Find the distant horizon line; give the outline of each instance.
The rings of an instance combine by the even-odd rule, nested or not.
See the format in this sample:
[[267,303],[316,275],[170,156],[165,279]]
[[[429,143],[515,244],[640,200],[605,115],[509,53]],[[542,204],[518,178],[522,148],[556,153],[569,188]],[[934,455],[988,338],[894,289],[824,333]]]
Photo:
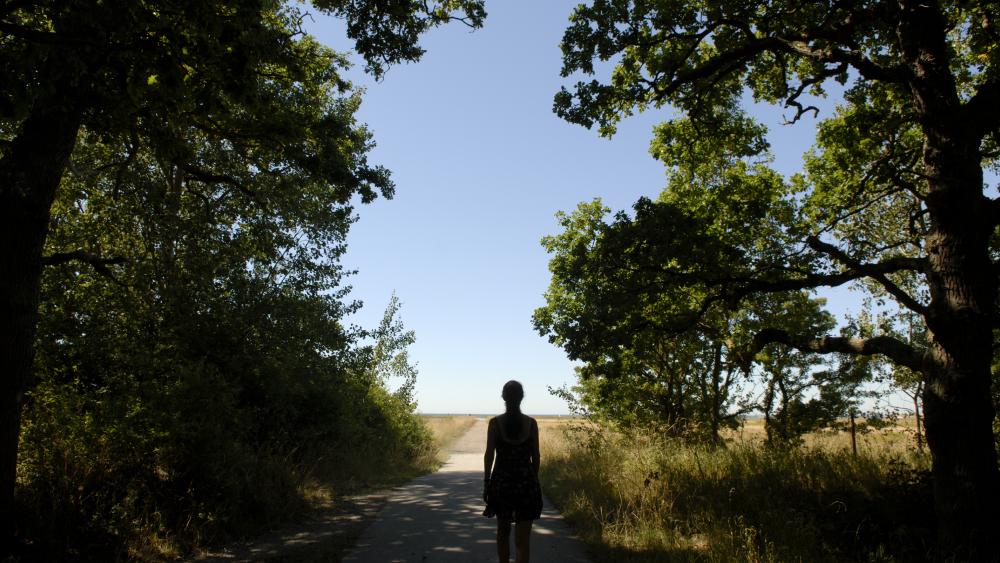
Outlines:
[[[479,413],[459,412],[419,412],[415,413],[421,416],[496,416],[504,413],[500,412]],[[540,413],[525,413],[531,416],[552,417],[570,417],[581,416],[568,413],[564,414]]]
[[[415,413],[420,416],[462,416],[479,417],[496,416],[503,413],[494,412],[486,413],[450,412],[418,412]],[[563,414],[541,413],[526,413],[530,416],[567,418],[572,417],[585,417],[585,415],[567,413]],[[747,420],[755,420],[764,418],[763,414],[746,414],[741,417]]]

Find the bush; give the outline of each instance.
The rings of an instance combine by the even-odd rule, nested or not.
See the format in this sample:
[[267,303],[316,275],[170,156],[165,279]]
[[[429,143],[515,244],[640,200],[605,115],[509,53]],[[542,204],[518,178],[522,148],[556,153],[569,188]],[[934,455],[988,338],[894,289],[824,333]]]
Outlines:
[[[68,303],[53,302],[38,357],[39,382],[29,394],[25,410],[18,471],[19,536],[31,546],[26,558],[105,561],[140,556],[145,552],[178,556],[204,544],[251,535],[304,514],[311,486],[336,494],[429,470],[435,463],[431,436],[414,414],[412,403],[386,389],[383,381],[367,377],[372,357],[343,333],[335,318],[324,315],[321,302],[306,306],[301,297],[263,294],[273,302],[255,305],[266,311],[285,311],[284,320],[272,312],[254,317],[242,306],[216,307],[215,318],[185,318],[186,327],[175,327],[136,308],[121,307],[130,313],[80,316]],[[326,335],[328,347],[294,347],[315,331]],[[136,338],[129,332],[143,326],[160,336]]]

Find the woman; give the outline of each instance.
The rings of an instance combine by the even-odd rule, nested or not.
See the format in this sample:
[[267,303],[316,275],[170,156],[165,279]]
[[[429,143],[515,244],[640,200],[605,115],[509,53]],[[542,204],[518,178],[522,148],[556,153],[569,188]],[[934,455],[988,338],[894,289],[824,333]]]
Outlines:
[[483,515],[490,517],[496,516],[498,520],[497,547],[500,563],[509,563],[511,523],[515,524],[516,563],[525,563],[529,562],[529,538],[533,519],[539,519],[542,507],[541,492],[537,477],[539,468],[539,442],[537,421],[521,413],[520,405],[524,395],[523,387],[519,382],[511,380],[504,385],[502,395],[506,408],[505,413],[489,420],[486,450],[484,458],[484,499],[487,505]]

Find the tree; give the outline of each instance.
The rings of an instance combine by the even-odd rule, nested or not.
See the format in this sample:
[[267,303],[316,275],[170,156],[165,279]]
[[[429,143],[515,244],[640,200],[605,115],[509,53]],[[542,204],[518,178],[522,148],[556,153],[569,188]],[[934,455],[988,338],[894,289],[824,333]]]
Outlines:
[[[274,521],[297,497],[295,473],[332,449],[342,449],[345,435],[364,437],[337,424],[354,407],[344,395],[364,393],[346,375],[353,335],[341,322],[352,306],[344,303],[339,260],[351,220],[351,207],[325,182],[288,167],[281,181],[294,182],[295,190],[279,189],[270,175],[254,173],[203,138],[191,140],[218,173],[241,178],[244,190],[179,174],[177,169],[139,146],[126,167],[114,167],[128,147],[105,144],[83,132],[54,205],[45,253],[51,256],[68,249],[83,249],[90,255],[112,257],[122,263],[97,267],[71,260],[44,269],[33,384],[26,390],[18,464],[18,537],[29,541],[34,558],[61,558],[69,549],[86,549],[87,558],[112,559],[144,529],[186,544],[195,529],[206,535],[247,533]],[[287,101],[301,117],[328,110],[352,114],[357,98],[319,95]]]
[[[806,160],[806,175],[794,179],[802,193],[794,217],[778,218],[789,240],[777,254],[755,257],[739,275],[719,276],[711,264],[668,264],[673,283],[708,287],[703,303],[738,299],[755,294],[868,280],[923,320],[930,335],[925,350],[917,349],[889,335],[855,338],[796,334],[775,326],[756,332],[756,349],[773,342],[820,353],[880,354],[923,375],[927,439],[932,455],[940,554],[979,559],[998,552],[992,531],[1000,527],[997,456],[993,440],[990,366],[997,315],[997,269],[989,251],[1000,217],[1000,202],[985,195],[983,167],[996,162],[1000,121],[1000,54],[997,25],[1000,8],[995,2],[801,2],[773,1],[764,3],[597,0],[576,9],[563,39],[564,74],[594,74],[596,60],[616,60],[611,80],[579,82],[572,93],[565,88],[555,96],[555,112],[571,121],[612,133],[616,122],[634,111],[671,105],[683,114],[657,129],[658,155],[675,171],[681,164],[707,178],[692,157],[724,154],[729,161],[759,154],[766,146],[735,142],[754,137],[759,128],[740,108],[745,88],[758,100],[791,108],[791,123],[820,112],[805,96],[822,93],[832,81],[845,86],[844,104],[819,125],[816,152]],[[906,290],[905,280],[916,277],[928,296]]]
[[[822,368],[816,355],[778,344],[766,345],[754,359],[760,366],[760,379],[765,391],[758,406],[764,417],[768,445],[787,445],[799,443],[802,435],[823,426],[834,417],[825,416],[831,401],[830,393],[822,394],[817,399],[805,400],[806,392],[811,389],[832,389],[837,379],[836,374]],[[786,294],[775,294],[764,302],[769,314],[752,320],[750,324],[760,326],[782,326],[797,333],[820,334],[830,331],[835,324],[831,314],[820,308],[814,299],[801,292],[793,292]],[[741,329],[748,332],[754,330],[745,326]]]
[[[44,1],[6,2],[0,9],[0,176],[0,349],[4,371],[0,385],[0,533],[8,544],[13,520],[13,497],[21,400],[31,377],[42,265],[79,260],[106,269],[109,259],[76,248],[44,258],[42,251],[49,227],[51,206],[81,132],[128,147],[117,166],[128,166],[139,147],[147,148],[157,159],[171,164],[178,174],[206,184],[245,189],[243,178],[227,176],[212,168],[214,157],[243,161],[248,173],[271,176],[279,189],[294,190],[296,186],[280,182],[287,166],[323,182],[346,199],[358,193],[364,202],[392,190],[384,169],[369,166],[364,156],[371,143],[347,114],[325,110],[296,116],[294,99],[349,88],[338,72],[345,60],[302,36],[299,11],[275,0],[147,2],[117,1]],[[422,31],[455,18],[479,27],[485,15],[481,0],[405,1],[388,5],[368,0],[327,0],[314,3],[315,7],[347,18],[349,34],[376,74],[387,64],[417,59],[422,51],[414,42]],[[207,156],[190,143],[198,134],[214,142],[215,152]]]
[[396,388],[392,396],[409,411],[415,406],[413,394],[418,372],[416,366],[410,363],[409,347],[416,342],[415,331],[406,330],[399,315],[402,304],[394,292],[383,314],[383,319],[371,335],[376,341],[364,354],[371,356],[362,363],[367,369],[366,377],[380,386],[387,388],[391,385]]
[[[849,316],[848,330],[855,336],[868,338],[880,334],[890,334],[918,350],[924,351],[928,338],[925,326],[920,318],[911,311],[880,299],[878,303],[880,307],[876,309],[873,299],[865,298],[860,314]],[[906,367],[895,365],[882,356],[863,357],[864,366],[890,387],[899,390],[911,400],[913,415],[915,419],[915,444],[919,450],[923,450],[925,440],[923,430],[923,408],[922,399],[926,382],[921,373]]]
[[[668,434],[720,440],[719,430],[734,423],[738,415],[760,407],[768,415],[775,411],[775,392],[783,391],[784,405],[817,383],[810,375],[815,356],[770,345],[758,358],[770,401],[732,410],[747,362],[743,352],[753,335],[753,326],[796,326],[800,332],[823,333],[834,325],[832,317],[822,309],[823,302],[798,291],[762,295],[736,306],[718,302],[698,311],[692,324],[678,323],[676,317],[690,317],[689,308],[704,298],[702,288],[666,287],[661,277],[680,252],[695,256],[692,260],[716,265],[721,273],[735,271],[745,262],[744,253],[755,252],[756,236],[746,237],[747,249],[718,255],[723,248],[698,235],[701,230],[690,226],[699,221],[715,224],[704,229],[725,232],[758,232],[757,236],[780,241],[779,233],[764,234],[771,226],[759,219],[763,209],[748,208],[735,189],[720,200],[673,182],[657,202],[639,201],[634,218],[619,212],[610,223],[604,222],[609,210],[597,200],[580,204],[574,213],[557,215],[564,231],[541,242],[551,254],[552,281],[545,295],[546,305],[534,311],[534,324],[539,333],[566,350],[570,358],[586,362],[579,370],[581,401],[593,411],[619,423],[655,427]],[[755,179],[735,167],[722,177],[744,182],[744,196],[759,192],[770,180],[773,193],[782,193],[774,175]],[[792,389],[792,368],[798,369],[796,379],[805,382]]]
[[381,443],[371,440],[367,443],[357,445],[362,449],[372,448],[381,449],[391,448],[404,450],[409,459],[422,453],[412,450],[426,445],[427,431],[423,424],[413,416],[416,405],[414,390],[418,371],[416,365],[410,362],[409,348],[416,340],[414,331],[406,329],[400,316],[402,304],[394,292],[385,310],[379,326],[366,334],[374,341],[358,350],[357,370],[366,388],[371,389],[364,400],[365,404],[362,410],[369,417],[378,419],[367,421],[363,426],[386,427],[394,435],[403,438],[391,444]]

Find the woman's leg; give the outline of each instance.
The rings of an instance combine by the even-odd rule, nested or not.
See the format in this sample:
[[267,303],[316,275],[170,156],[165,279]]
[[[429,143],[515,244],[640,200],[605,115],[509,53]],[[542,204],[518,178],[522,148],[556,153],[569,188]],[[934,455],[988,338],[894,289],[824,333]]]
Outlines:
[[498,517],[497,520],[498,525],[497,532],[497,552],[500,563],[509,563],[510,559],[510,542],[511,520]]
[[516,521],[515,530],[516,563],[528,563],[530,555],[530,547],[529,543],[532,524],[532,520]]

